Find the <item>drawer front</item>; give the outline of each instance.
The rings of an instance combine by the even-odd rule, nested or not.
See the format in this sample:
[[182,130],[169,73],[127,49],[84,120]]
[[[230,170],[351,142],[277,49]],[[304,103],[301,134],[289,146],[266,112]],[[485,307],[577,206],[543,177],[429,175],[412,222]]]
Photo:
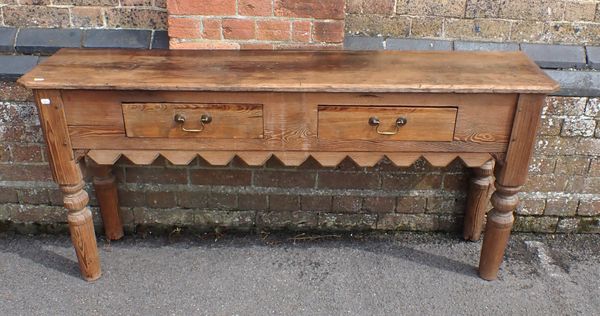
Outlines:
[[242,139],[254,139],[263,138],[263,106],[258,104],[213,104],[191,103],[123,103],[122,108],[126,134],[129,137],[182,138],[186,137],[199,138]]
[[451,107],[408,107],[400,106],[396,107],[342,106],[327,106],[323,105],[318,108],[318,139],[361,140],[386,140],[409,141],[453,141],[457,113],[457,108]]

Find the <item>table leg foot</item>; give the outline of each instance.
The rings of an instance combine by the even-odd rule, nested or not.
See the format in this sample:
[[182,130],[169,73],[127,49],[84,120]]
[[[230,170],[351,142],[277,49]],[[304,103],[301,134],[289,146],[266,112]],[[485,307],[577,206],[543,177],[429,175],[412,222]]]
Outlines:
[[493,179],[492,175],[494,166],[493,161],[489,161],[482,166],[474,169],[475,176],[471,180],[469,190],[463,230],[463,237],[465,240],[476,241],[480,239],[485,215],[487,210],[486,207],[488,204],[491,186]]
[[510,236],[511,230],[514,220],[513,212],[519,203],[518,194],[520,187],[505,187],[496,183],[496,191],[492,196],[491,202],[494,208],[489,214],[481,252],[479,267],[479,273],[480,277],[486,280],[495,280],[504,257],[504,253]]
[[69,212],[67,217],[72,242],[75,249],[82,277],[87,281],[93,281],[98,279],[101,275],[99,255],[97,247],[92,215],[87,205],[89,200],[87,192],[83,190],[83,181],[80,184],[72,186],[60,186],[64,194],[64,203]]

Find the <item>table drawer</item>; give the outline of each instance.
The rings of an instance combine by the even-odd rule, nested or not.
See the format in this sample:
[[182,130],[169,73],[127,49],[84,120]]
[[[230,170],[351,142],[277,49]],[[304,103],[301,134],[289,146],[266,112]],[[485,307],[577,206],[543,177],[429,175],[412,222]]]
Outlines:
[[387,140],[410,141],[453,141],[457,112],[457,107],[419,107],[397,106],[374,107],[362,106],[318,106],[318,139],[360,140]]
[[127,137],[157,137],[180,138],[184,137],[203,138],[241,139],[252,139],[263,138],[263,106],[259,104],[229,104],[179,103],[123,103],[122,107],[126,133]]

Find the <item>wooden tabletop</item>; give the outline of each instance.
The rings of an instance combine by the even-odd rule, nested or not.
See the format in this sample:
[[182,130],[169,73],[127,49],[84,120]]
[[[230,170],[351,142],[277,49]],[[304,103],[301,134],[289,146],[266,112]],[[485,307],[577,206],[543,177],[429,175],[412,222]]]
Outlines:
[[440,92],[463,93],[551,93],[559,89],[558,84],[541,71],[526,55],[520,52],[481,52],[341,51],[202,51],[75,49],[62,49],[19,79],[20,84],[33,89],[107,89],[132,90],[232,91],[333,92]]

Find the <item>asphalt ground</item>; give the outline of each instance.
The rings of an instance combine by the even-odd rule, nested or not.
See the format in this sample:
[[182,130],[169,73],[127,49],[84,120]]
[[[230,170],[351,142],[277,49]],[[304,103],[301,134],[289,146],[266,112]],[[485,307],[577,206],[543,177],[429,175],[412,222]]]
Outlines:
[[0,315],[336,315],[494,315],[499,314],[524,315],[600,315],[600,235],[513,235],[498,281],[490,282],[478,279],[476,271],[481,243],[465,242],[456,234],[396,234],[299,235],[273,234],[219,235],[209,234],[193,236],[130,237],[112,243],[99,239],[103,276],[97,282],[87,283],[80,278],[74,252],[67,236],[29,236],[6,234],[0,235]]

